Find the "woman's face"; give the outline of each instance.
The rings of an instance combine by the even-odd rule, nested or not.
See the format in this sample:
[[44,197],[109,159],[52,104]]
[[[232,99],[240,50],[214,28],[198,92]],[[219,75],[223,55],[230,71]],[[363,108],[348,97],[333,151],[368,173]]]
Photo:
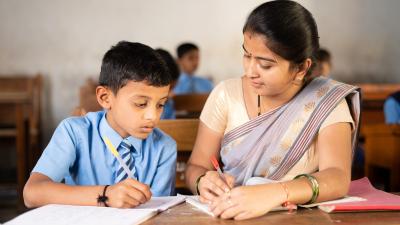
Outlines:
[[273,52],[266,46],[267,39],[261,35],[245,31],[244,36],[243,51],[244,49],[243,62],[245,75],[249,80],[250,85],[258,95],[267,96],[278,96],[283,95],[294,86],[301,84],[304,77],[301,73],[298,73],[296,69],[290,69],[290,62],[284,59]]

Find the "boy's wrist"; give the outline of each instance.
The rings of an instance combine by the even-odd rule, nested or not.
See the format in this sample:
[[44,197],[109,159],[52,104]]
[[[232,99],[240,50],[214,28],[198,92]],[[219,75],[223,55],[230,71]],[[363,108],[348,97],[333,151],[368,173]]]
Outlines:
[[102,194],[99,194],[97,198],[97,204],[100,206],[110,207],[109,206],[107,203],[108,199],[107,193],[106,195],[107,189],[110,185],[105,185],[102,191]]

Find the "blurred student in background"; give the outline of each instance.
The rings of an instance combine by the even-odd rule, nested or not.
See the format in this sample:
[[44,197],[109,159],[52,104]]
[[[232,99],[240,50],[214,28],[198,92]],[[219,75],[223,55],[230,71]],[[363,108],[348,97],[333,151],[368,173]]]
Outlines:
[[[162,58],[166,64],[172,79],[171,86],[171,90],[173,90],[177,83],[178,79],[180,75],[180,71],[178,66],[175,60],[169,52],[163,49],[159,48],[155,50]],[[174,107],[174,103],[172,97],[174,92],[170,92],[169,98],[165,105],[164,106],[164,110],[161,116],[161,119],[176,119],[176,117]]]
[[394,93],[387,98],[384,104],[384,109],[385,119],[386,123],[391,124],[400,124],[400,91],[398,91]]
[[177,49],[178,63],[181,70],[181,73],[177,83],[174,89],[174,94],[180,94],[203,93],[209,93],[213,88],[212,82],[205,78],[200,77],[195,75],[195,73],[198,67],[200,59],[200,55],[199,48],[195,44],[191,43],[184,43],[179,45]]
[[331,75],[332,65],[331,56],[330,52],[326,49],[322,48],[320,48],[316,54],[316,65],[312,74],[312,78],[313,77],[321,76],[328,77]]

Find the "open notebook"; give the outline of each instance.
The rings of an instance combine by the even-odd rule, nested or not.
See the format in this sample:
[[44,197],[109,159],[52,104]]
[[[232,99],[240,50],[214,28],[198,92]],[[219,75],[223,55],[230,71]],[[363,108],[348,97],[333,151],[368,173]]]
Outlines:
[[[211,216],[213,216],[212,212],[209,209],[209,205],[200,202],[198,196],[186,196],[186,202],[194,206],[203,212]],[[257,177],[252,177],[244,184],[247,185],[256,185],[261,184],[272,183],[276,182],[276,181],[265,178]],[[270,211],[280,211],[289,210],[289,208],[279,206],[274,208]],[[294,208],[295,209],[298,207]]]
[[184,201],[186,197],[182,196],[171,196],[169,197],[153,197],[149,202],[132,209],[122,209],[102,207],[88,206],[57,205],[53,204],[34,209],[23,214],[4,224],[5,225],[35,225],[39,224],[44,225],[88,225],[92,224],[99,225],[134,225],[142,223],[155,215],[159,212],[166,210]]
[[[198,196],[186,196],[186,202],[194,206],[201,211],[211,216],[213,216],[213,214],[209,209],[209,205],[200,202]],[[276,207],[271,210],[272,211],[280,211],[289,210],[288,208],[284,207]]]

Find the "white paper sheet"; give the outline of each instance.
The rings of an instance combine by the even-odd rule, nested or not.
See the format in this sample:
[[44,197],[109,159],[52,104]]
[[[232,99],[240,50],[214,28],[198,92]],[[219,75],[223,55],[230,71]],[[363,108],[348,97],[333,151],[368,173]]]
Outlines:
[[83,206],[61,205],[49,205],[34,209],[23,214],[4,224],[5,225],[35,225],[39,224],[44,225],[112,225],[134,225],[142,223],[158,213],[178,204],[185,200],[185,196],[172,196],[170,197],[154,197],[147,203],[132,209],[120,209],[108,207]]

